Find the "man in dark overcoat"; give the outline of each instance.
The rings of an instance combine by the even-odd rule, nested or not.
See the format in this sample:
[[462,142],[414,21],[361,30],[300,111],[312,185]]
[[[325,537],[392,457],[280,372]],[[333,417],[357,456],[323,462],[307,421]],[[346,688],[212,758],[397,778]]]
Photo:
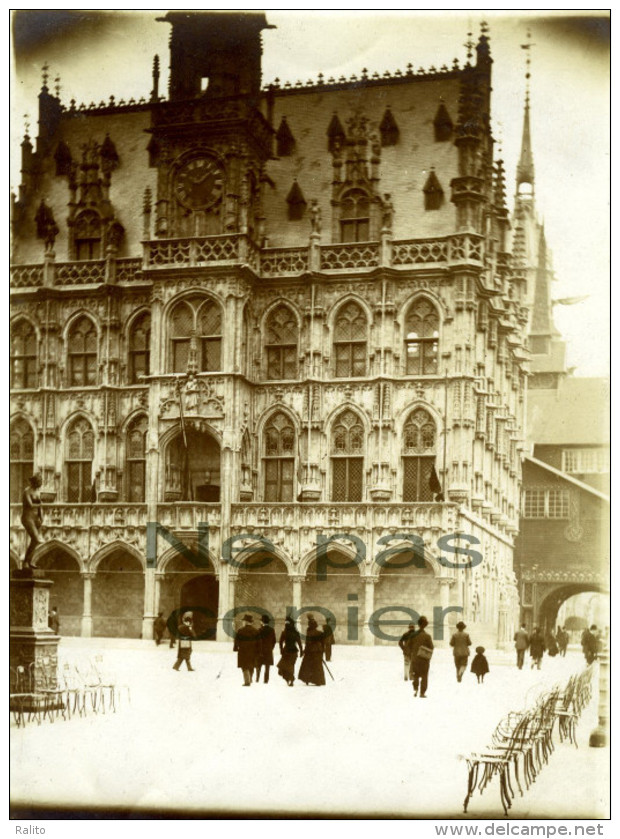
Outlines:
[[243,626],[235,633],[233,651],[237,652],[237,666],[242,670],[244,681],[244,686],[250,686],[252,681],[252,674],[256,663],[257,651],[257,641],[258,631],[253,626],[253,617],[249,614],[245,614],[243,618]]
[[256,682],[260,681],[260,675],[263,664],[265,668],[264,677],[264,683],[268,683],[270,666],[274,663],[273,658],[273,652],[276,642],[276,637],[274,629],[270,624],[268,615],[262,615],[261,618],[262,625],[259,630],[257,638],[256,675]]
[[426,694],[428,683],[428,677],[430,662],[430,657],[422,651],[429,651],[431,655],[434,648],[433,642],[430,634],[425,631],[429,620],[424,616],[420,616],[418,623],[419,630],[413,633],[406,643],[406,650],[411,662],[410,669],[410,675],[413,682],[414,696],[418,696],[418,689],[420,692],[420,698],[426,698]]
[[517,655],[517,666],[519,670],[523,668],[525,652],[529,646],[530,640],[524,624],[522,624],[519,630],[515,633],[514,638],[515,648]]
[[327,662],[331,661],[332,647],[335,641],[331,618],[327,618],[326,623],[322,625],[324,651],[325,659]]

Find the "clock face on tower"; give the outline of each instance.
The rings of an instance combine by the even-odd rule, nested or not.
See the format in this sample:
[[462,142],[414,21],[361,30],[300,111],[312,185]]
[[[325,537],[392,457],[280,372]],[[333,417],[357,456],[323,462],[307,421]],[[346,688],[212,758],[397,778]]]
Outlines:
[[215,158],[205,155],[194,158],[182,165],[176,174],[174,191],[178,201],[186,207],[192,210],[206,210],[215,204],[221,197],[223,189],[224,171]]

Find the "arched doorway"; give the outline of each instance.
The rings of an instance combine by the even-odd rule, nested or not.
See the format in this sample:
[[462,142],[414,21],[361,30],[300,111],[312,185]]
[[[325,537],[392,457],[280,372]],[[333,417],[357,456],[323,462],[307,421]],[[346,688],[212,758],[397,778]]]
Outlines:
[[[269,613],[274,619],[274,627],[278,638],[283,628],[287,607],[292,605],[292,586],[285,563],[279,558],[268,552],[256,551],[242,561],[235,587],[235,608],[241,609],[247,607]],[[254,622],[261,620],[258,612],[253,611]],[[237,613],[237,620],[241,618],[241,613]]]
[[129,551],[119,547],[101,559],[97,566],[92,588],[92,606],[93,636],[140,638],[142,633],[142,622],[144,611],[144,576],[142,567],[138,559]]
[[215,640],[219,605],[219,585],[214,568],[209,559],[205,568],[198,569],[181,554],[175,553],[166,564],[160,588],[159,609],[166,621],[176,612],[175,624],[180,616],[177,610],[186,609],[194,612],[194,628],[198,636],[206,632],[206,640]]
[[220,502],[220,449],[216,440],[207,432],[186,425],[185,433],[180,430],[169,443],[166,450],[165,467],[165,501]]
[[71,554],[60,547],[52,547],[37,558],[37,567],[45,572],[45,577],[54,583],[50,591],[49,608],[56,607],[58,611],[60,626],[60,634],[64,636],[80,636],[83,610],[83,583],[78,562]]
[[219,592],[219,582],[213,574],[202,574],[183,583],[180,592],[180,603],[178,608],[192,610],[194,627],[197,636],[204,636],[204,640],[215,640],[217,627]]
[[[328,562],[325,574],[317,572],[317,560],[313,559],[308,568],[305,581],[302,585],[301,604],[303,608],[312,607],[321,607],[330,611],[335,617],[335,640],[337,644],[361,644],[363,640],[363,626],[365,619],[365,599],[364,584],[360,577],[359,568],[348,555],[335,547],[328,550]],[[321,626],[325,616],[320,612],[316,612],[315,617]],[[305,630],[305,618],[308,613],[304,613],[300,627]]]
[[[388,557],[385,564],[380,568],[379,579],[375,586],[374,603],[375,614],[379,609],[387,609],[378,617],[381,623],[380,630],[393,638],[399,638],[407,629],[408,623],[417,621],[417,617],[425,615],[429,622],[429,630],[432,634],[434,607],[441,605],[440,587],[431,564],[418,554],[410,550],[403,551]],[[377,636],[375,643],[382,644],[395,643]],[[404,609],[410,610],[414,614],[410,615]]]

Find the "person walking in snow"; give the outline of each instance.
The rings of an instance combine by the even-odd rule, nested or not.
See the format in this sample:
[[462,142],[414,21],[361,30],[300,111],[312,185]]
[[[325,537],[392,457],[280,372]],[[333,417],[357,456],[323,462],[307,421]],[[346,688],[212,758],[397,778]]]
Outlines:
[[463,621],[459,621],[456,626],[457,631],[453,635],[451,639],[450,644],[453,648],[454,661],[456,670],[457,682],[461,682],[464,673],[466,669],[469,656],[469,648],[472,642],[468,634],[465,632],[466,626]]
[[428,620],[424,615],[418,619],[418,630],[412,634],[406,643],[407,653],[410,659],[410,674],[413,684],[414,696],[417,697],[420,690],[420,698],[426,698],[430,661],[434,648],[432,638],[426,631]]
[[486,649],[482,646],[478,646],[475,650],[476,654],[472,661],[471,672],[475,674],[477,678],[477,682],[480,684],[484,682],[484,677],[489,671],[489,667],[488,662],[484,654]]

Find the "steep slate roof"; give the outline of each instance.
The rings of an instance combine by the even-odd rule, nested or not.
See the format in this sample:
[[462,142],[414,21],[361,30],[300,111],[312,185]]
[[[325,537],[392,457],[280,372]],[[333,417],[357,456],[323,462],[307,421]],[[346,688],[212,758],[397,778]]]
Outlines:
[[568,376],[561,381],[557,389],[533,389],[528,391],[527,428],[528,440],[539,445],[607,445],[609,441],[609,381],[603,378],[581,378]]

